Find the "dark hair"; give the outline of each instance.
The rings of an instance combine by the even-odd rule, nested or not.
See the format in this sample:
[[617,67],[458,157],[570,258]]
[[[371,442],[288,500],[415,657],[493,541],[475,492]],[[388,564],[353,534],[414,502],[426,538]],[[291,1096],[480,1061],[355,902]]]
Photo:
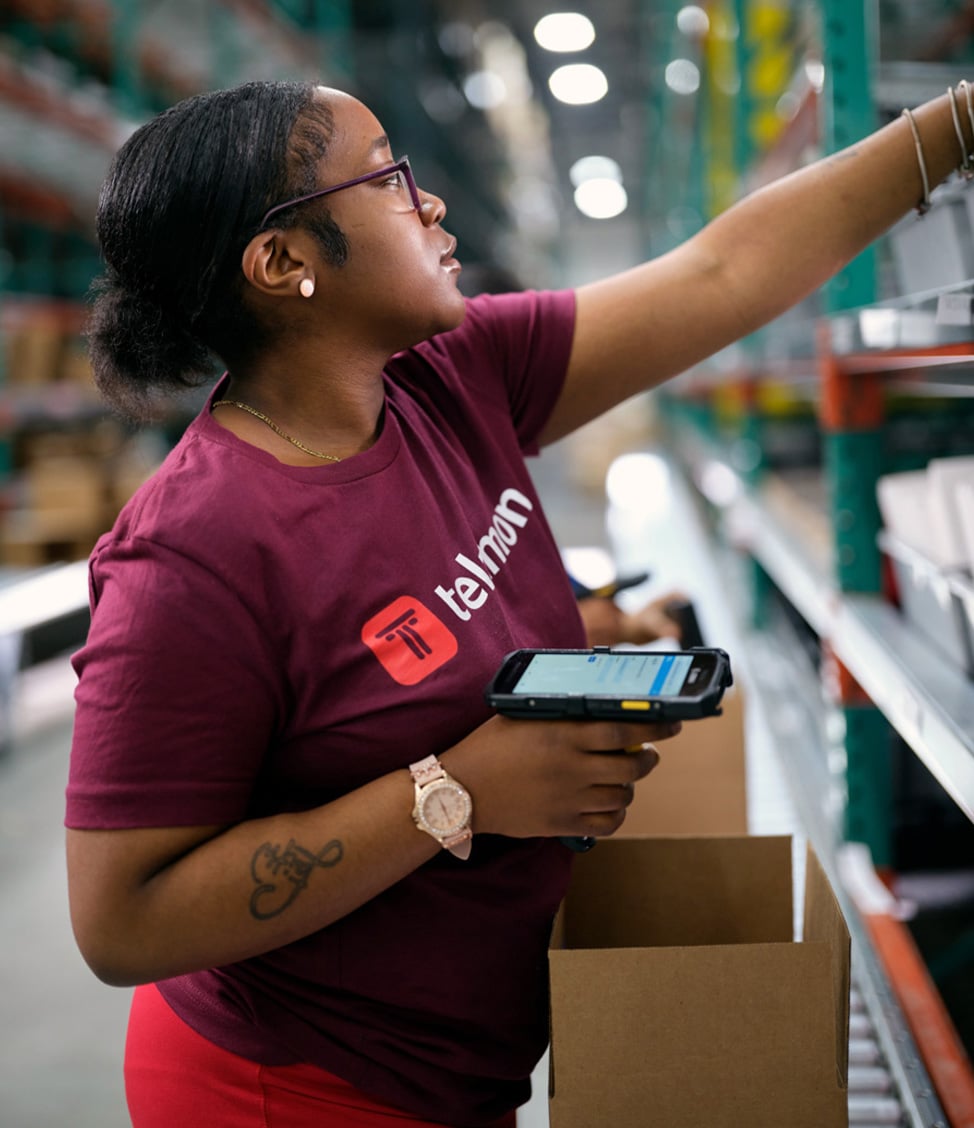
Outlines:
[[[96,383],[107,399],[123,413],[139,419],[151,414],[156,394],[193,388],[213,376],[217,357],[224,363],[259,344],[270,331],[245,310],[240,262],[246,244],[258,230],[262,215],[274,204],[317,188],[317,166],[333,133],[330,109],[315,97],[313,83],[252,83],[184,99],[138,129],[118,150],[102,189],[97,212],[97,232],[107,270],[93,285],[94,304],[87,334]],[[316,235],[329,259],[339,265],[347,259],[347,241],[324,207],[291,209],[274,218],[274,226],[285,227],[303,223]]]

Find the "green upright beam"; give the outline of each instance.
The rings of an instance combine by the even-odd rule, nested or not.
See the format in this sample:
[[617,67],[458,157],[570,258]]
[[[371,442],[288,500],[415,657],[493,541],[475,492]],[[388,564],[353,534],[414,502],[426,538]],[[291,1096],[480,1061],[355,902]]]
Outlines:
[[55,243],[55,233],[49,228],[34,224],[24,225],[23,236],[27,247],[19,280],[21,290],[30,294],[47,295],[56,292],[57,270],[54,259]]
[[[826,481],[829,489],[834,545],[836,583],[843,592],[878,593],[881,589],[881,556],[876,542],[880,524],[875,485],[883,469],[883,396],[876,377],[858,378],[841,370],[841,359],[825,358],[823,397],[827,403],[823,414]],[[872,4],[845,0],[821,0],[825,79],[823,95],[823,141],[827,153],[853,145],[877,127],[873,96],[873,72],[877,51]],[[845,739],[847,796],[844,831],[846,839],[867,844],[875,865],[886,866],[893,862],[893,796],[890,727],[879,710],[868,701],[851,698],[841,703],[846,729]],[[850,263],[825,288],[825,308],[831,313],[868,305],[877,299],[876,251],[871,247]]]
[[[833,402],[826,419],[827,479],[829,483],[836,543],[837,580],[842,591],[880,591],[880,559],[875,539],[880,527],[875,497],[876,480],[881,473],[882,417],[881,396],[874,396],[875,409],[864,414],[861,409],[863,387],[854,377],[838,373],[826,394]],[[826,151],[833,152],[853,144],[874,130],[876,121],[871,85],[876,42],[871,20],[872,5],[845,0],[822,0],[825,77],[822,125]],[[877,298],[876,255],[872,247],[849,264],[825,288],[826,307],[831,313],[873,303]]]
[[334,70],[334,78],[329,74],[329,81],[350,82],[354,76],[354,54],[351,43],[352,31],[352,0],[313,0],[313,14],[315,30],[324,46],[324,62]]
[[738,31],[735,41],[737,57],[737,70],[740,77],[740,87],[735,102],[734,155],[739,179],[743,178],[751,167],[755,156],[755,149],[749,124],[754,111],[754,98],[746,77],[751,71],[753,44],[751,37],[744,32],[748,24],[748,0],[732,0]]
[[893,795],[891,757],[891,737],[889,725],[882,713],[872,705],[846,705],[842,710],[845,724],[846,780],[847,795],[844,816],[844,836],[847,841],[864,843],[869,846],[873,865],[886,868],[893,864]]
[[206,21],[206,30],[209,40],[209,56],[211,68],[210,83],[214,89],[229,87],[240,81],[242,58],[237,30],[236,16],[222,3],[210,3],[205,7]]
[[135,118],[139,118],[144,102],[144,91],[140,57],[137,44],[143,15],[142,0],[111,0],[112,14],[111,22],[113,69],[113,85],[117,101],[124,112]]
[[[826,151],[831,153],[850,146],[875,130],[877,122],[873,99],[873,75],[876,52],[876,30],[872,21],[873,5],[862,0],[822,0],[825,81],[823,104],[823,136]],[[869,248],[839,273],[825,289],[826,306],[831,312],[866,305],[876,300],[876,257],[874,248]]]
[[879,593],[881,589],[881,556],[877,540],[880,518],[876,494],[876,482],[883,471],[884,457],[882,428],[878,427],[869,430],[828,432],[823,436],[825,473],[829,488],[830,514],[834,540],[834,576],[841,591],[859,593]]

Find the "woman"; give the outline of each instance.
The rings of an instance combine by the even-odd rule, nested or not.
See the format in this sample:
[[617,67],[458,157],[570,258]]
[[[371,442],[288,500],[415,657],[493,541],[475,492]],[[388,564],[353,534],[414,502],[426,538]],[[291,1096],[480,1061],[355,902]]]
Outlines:
[[847,151],[751,196],[666,257],[572,292],[461,298],[443,201],[418,189],[368,108],[342,92],[302,85],[255,84],[185,101],[140,129],[120,151],[102,193],[97,224],[108,268],[90,329],[93,363],[105,394],[131,410],[199,378],[213,352],[228,370],[163,467],[135,497],[91,556],[93,627],[75,665],[80,675],[67,816],[71,914],[80,948],[95,972],[108,983],[136,985],[125,1064],[134,1125],[511,1125],[547,1036],[545,953],[551,920],[566,886],[571,856],[560,837],[611,834],[621,825],[635,782],[651,771],[667,726],[513,721],[488,714],[481,692],[504,654],[517,646],[582,646],[584,630],[522,457],[757,328],[814,289],[915,203],[923,191],[911,127],[918,129],[929,183],[939,182],[961,161],[947,96]]

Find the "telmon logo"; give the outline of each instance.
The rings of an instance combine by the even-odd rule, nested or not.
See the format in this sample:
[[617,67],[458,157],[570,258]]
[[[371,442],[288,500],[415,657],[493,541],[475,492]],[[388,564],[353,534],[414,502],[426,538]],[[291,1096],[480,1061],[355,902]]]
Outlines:
[[456,577],[450,587],[439,585],[435,588],[435,593],[461,621],[469,621],[473,611],[482,607],[495,587],[494,579],[509,557],[511,550],[518,540],[517,530],[524,527],[534,506],[528,497],[515,488],[507,488],[502,494],[495,508],[492,522],[488,530],[480,539],[476,548],[476,561],[463,553],[458,553],[454,559],[465,572]]
[[458,647],[456,638],[443,622],[418,600],[408,596],[401,596],[365,623],[360,637],[394,680],[403,685],[415,685],[456,655]]

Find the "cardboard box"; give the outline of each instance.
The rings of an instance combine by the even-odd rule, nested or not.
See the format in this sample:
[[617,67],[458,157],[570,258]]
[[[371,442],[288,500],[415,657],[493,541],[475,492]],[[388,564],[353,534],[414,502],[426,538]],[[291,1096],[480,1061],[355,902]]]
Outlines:
[[685,722],[681,734],[659,744],[660,762],[647,779],[638,784],[619,835],[735,835],[748,833],[747,819],[744,696],[740,686],[734,686],[724,696],[721,716]]
[[558,930],[561,944],[550,951],[551,1009],[550,1128],[645,1128],[649,1125],[682,1128],[847,1128],[850,937],[828,880],[811,850],[807,857],[803,940],[794,941],[791,839],[744,837],[606,839],[578,859]]
[[8,330],[5,336],[6,352],[5,359],[6,379],[11,384],[32,386],[48,384],[57,378],[58,370],[63,342],[63,336],[60,328],[42,321],[29,321]]

